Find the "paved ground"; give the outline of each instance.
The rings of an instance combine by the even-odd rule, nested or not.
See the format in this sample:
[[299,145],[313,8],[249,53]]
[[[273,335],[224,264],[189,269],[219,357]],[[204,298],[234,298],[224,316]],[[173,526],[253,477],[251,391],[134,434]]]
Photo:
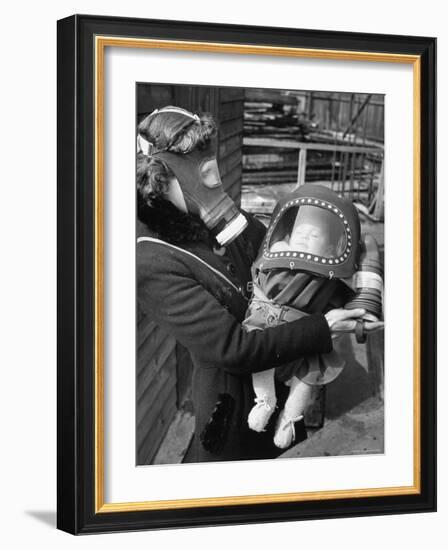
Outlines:
[[371,397],[336,419],[327,421],[324,427],[306,440],[285,452],[281,458],[352,455],[384,453],[384,409],[382,400],[377,397]]
[[181,463],[186,452],[194,432],[195,424],[195,419],[191,412],[179,410],[176,414],[152,463],[155,464],[172,464]]
[[338,378],[326,387],[325,406],[325,422],[322,428],[314,432],[308,431],[308,439],[285,452],[281,457],[302,457],[384,453],[384,415],[383,388],[383,333],[377,333],[369,337],[371,341],[369,346],[358,344],[353,336],[349,337],[345,350],[346,366]]

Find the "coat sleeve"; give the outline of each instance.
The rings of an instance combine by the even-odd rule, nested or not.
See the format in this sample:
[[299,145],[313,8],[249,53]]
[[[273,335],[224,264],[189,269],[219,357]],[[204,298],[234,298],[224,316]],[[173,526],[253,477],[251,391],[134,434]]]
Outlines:
[[246,218],[248,222],[250,230],[250,237],[256,253],[260,247],[266,234],[267,229],[266,228],[261,221],[260,221],[253,215],[247,212],[242,211]]
[[236,319],[194,276],[183,263],[172,256],[139,267],[138,298],[143,309],[160,326],[188,349],[191,355],[204,367],[217,367],[236,374],[246,374],[265,370],[313,353],[326,353],[332,351],[332,345],[329,327],[323,315],[313,315],[280,326],[246,332]]

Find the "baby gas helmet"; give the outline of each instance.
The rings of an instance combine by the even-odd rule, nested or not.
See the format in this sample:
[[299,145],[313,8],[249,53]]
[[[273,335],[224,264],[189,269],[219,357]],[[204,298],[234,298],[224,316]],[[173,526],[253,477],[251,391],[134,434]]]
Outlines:
[[360,224],[356,209],[350,201],[342,198],[328,188],[317,185],[304,185],[279,202],[274,211],[271,224],[265,238],[259,260],[259,268],[263,270],[279,268],[304,271],[331,278],[335,277],[340,279],[354,276],[360,247]]
[[[320,185],[308,184],[299,188],[278,202],[273,214],[272,220],[255,264],[255,272],[267,295],[274,300],[300,300],[300,305],[312,303],[315,298],[314,292],[308,287],[306,298],[304,294],[304,275],[308,274],[327,279],[344,281],[356,294],[343,306],[349,309],[362,308],[367,311],[366,320],[376,320],[382,317],[382,271],[378,247],[374,238],[368,235],[361,238],[360,225],[358,213],[352,202],[343,198],[330,189]],[[313,289],[321,286],[316,279]]]

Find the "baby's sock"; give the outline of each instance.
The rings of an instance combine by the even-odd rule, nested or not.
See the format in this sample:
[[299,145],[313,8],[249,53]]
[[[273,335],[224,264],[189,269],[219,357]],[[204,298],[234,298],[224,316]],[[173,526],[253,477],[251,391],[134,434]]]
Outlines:
[[264,431],[267,424],[276,407],[276,401],[274,377],[274,369],[270,369],[252,375],[253,386],[256,397],[255,400],[255,405],[251,410],[248,416],[248,424],[251,429],[258,432]]
[[294,423],[299,421],[303,417],[312,392],[312,387],[302,382],[298,378],[293,377],[290,384],[290,391],[285,406],[278,419],[274,439],[274,444],[278,447],[283,449],[288,447],[294,442],[295,436],[295,432]]

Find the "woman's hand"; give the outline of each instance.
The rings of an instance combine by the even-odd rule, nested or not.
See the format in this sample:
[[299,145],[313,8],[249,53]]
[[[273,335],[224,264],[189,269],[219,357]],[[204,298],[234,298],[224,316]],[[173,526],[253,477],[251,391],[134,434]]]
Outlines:
[[[325,316],[331,332],[332,338],[336,337],[342,333],[353,332],[355,331],[357,320],[363,317],[367,312],[363,309],[358,309],[348,310],[340,308],[341,309],[334,309],[325,314]],[[366,321],[364,325],[364,330],[367,334],[384,327],[384,323],[379,321],[371,322]]]

